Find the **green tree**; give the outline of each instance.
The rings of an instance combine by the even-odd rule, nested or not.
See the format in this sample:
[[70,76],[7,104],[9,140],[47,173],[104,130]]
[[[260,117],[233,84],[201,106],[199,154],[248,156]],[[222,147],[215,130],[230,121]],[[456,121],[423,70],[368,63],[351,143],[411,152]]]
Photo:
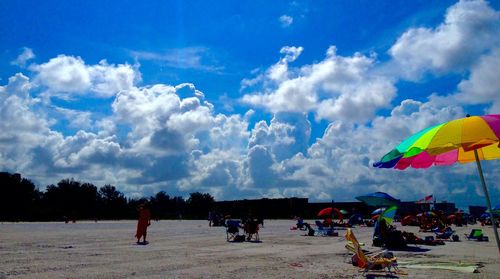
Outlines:
[[73,179],[63,179],[56,185],[49,185],[43,198],[44,204],[49,210],[50,217],[53,219],[60,219],[65,216],[72,219],[92,219],[96,218],[98,202],[99,202],[99,196],[97,191],[97,187],[92,184],[88,183],[83,184]]
[[207,218],[209,211],[213,210],[215,203],[214,199],[209,193],[205,193],[195,192],[196,193],[191,193],[189,198],[188,198],[187,202],[189,217],[199,219],[203,219]]
[[12,174],[5,172],[0,172],[0,220],[16,221],[27,220],[34,220],[38,218],[40,214],[39,205],[41,194],[30,180],[22,178],[20,174]]
[[99,189],[100,203],[100,207],[99,218],[108,219],[122,219],[127,217],[127,200],[124,195],[124,194],[117,190],[115,186],[107,184]]

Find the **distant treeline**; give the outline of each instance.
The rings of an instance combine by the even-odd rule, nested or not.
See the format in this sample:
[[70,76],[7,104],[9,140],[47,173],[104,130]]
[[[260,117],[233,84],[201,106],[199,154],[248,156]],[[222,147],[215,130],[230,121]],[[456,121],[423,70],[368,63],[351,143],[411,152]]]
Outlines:
[[126,198],[124,194],[117,190],[115,186],[105,185],[99,188],[90,183],[84,183],[70,179],[63,179],[55,185],[48,185],[45,191],[41,191],[28,179],[22,178],[20,174],[11,174],[7,172],[0,172],[0,221],[32,221],[85,220],[104,220],[133,219],[137,218],[137,209],[138,205],[148,201],[151,207],[152,217],[156,219],[174,219],[178,218],[201,219],[207,218],[207,212],[214,208],[215,200],[209,193],[192,192],[187,200],[180,197],[172,197],[162,191],[151,197],[135,198]]

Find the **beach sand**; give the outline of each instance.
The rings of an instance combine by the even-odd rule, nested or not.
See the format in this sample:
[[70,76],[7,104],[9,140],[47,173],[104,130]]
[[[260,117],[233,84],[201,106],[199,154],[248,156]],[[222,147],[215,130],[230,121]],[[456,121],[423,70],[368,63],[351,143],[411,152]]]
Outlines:
[[[148,233],[149,245],[137,245],[135,238],[136,221],[110,221],[65,223],[0,223],[0,279],[9,278],[364,278],[363,274],[349,262],[351,257],[345,248],[344,230],[339,230],[339,237],[314,237],[304,236],[305,232],[290,230],[294,220],[266,220],[265,225],[260,231],[260,242],[227,243],[225,227],[208,227],[208,221],[164,220],[151,224]],[[500,278],[500,256],[495,242],[492,227],[475,226],[454,228],[460,237],[461,242],[448,242],[442,246],[409,245],[413,251],[394,251],[401,269],[409,274],[398,278]],[[353,230],[359,241],[367,244],[362,248],[373,252],[381,249],[370,246],[373,228],[355,227]],[[463,235],[473,228],[482,228],[490,242],[467,241]],[[398,229],[414,232],[423,237],[433,233],[418,233],[418,227],[404,227],[395,222]],[[479,273],[471,273],[476,268]]]

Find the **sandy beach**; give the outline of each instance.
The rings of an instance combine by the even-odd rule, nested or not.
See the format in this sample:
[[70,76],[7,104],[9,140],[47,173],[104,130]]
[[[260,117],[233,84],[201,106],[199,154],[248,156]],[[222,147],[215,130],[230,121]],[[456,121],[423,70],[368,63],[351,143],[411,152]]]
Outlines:
[[[0,278],[230,278],[365,278],[361,272],[349,263],[350,256],[345,247],[344,230],[339,230],[339,237],[305,237],[303,231],[290,230],[293,220],[266,220],[265,225],[260,231],[261,242],[227,243],[225,227],[208,227],[208,220],[172,221],[153,222],[148,232],[149,245],[136,245],[134,237],[136,221],[112,221],[65,223],[0,223]],[[410,251],[394,251],[400,267],[408,275],[399,275],[399,278],[500,278],[500,259],[491,227],[481,227],[490,240],[486,242],[469,241],[463,236],[473,228],[481,228],[476,226],[454,228],[460,237],[461,242],[449,242],[441,246],[410,245]],[[352,229],[360,242],[366,243],[364,249],[371,251],[381,250],[370,245],[373,228],[356,227]],[[396,223],[398,229],[415,232],[422,237],[433,233],[418,233],[418,227],[403,227]]]

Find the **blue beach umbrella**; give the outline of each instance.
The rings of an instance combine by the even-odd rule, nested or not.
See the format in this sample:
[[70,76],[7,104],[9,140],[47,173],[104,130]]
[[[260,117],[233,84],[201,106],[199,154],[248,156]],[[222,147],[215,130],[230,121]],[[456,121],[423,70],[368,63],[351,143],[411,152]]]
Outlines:
[[380,207],[385,206],[389,206],[398,205],[400,201],[400,200],[396,199],[388,194],[383,192],[375,192],[373,193],[356,197],[356,199],[365,203],[370,206]]

